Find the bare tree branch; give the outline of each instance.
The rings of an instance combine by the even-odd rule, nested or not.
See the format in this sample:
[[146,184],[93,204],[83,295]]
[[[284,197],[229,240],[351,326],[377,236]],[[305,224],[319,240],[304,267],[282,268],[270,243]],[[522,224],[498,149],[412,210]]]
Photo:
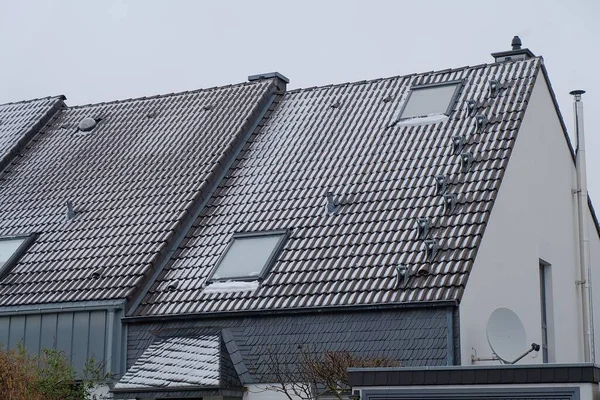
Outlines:
[[382,357],[360,357],[349,351],[326,351],[321,354],[315,351],[311,351],[310,346],[299,346],[300,351],[294,363],[283,363],[276,349],[269,349],[269,371],[275,381],[271,389],[285,394],[289,400],[315,400],[325,394],[333,395],[340,400],[344,400],[344,396],[351,390],[347,369],[353,367],[384,367],[401,365],[396,361]]

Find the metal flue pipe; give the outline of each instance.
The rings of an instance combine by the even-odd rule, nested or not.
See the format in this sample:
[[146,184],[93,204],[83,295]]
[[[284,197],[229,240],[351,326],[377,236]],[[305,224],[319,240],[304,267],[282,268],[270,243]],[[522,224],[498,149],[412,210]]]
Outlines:
[[582,318],[584,353],[584,362],[595,362],[594,324],[593,320],[592,303],[591,268],[589,231],[586,211],[588,207],[587,174],[586,169],[586,160],[585,141],[583,121],[583,105],[581,98],[585,91],[581,90],[575,90],[570,92],[574,99],[574,121],[577,146],[576,153],[576,164],[577,186],[575,193],[577,195],[578,213],[579,247],[580,279],[579,283],[581,296]]

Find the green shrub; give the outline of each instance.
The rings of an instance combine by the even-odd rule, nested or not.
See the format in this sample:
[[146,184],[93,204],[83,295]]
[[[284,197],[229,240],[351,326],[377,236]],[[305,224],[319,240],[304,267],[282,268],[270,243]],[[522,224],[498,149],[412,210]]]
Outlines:
[[75,370],[64,353],[53,349],[45,349],[40,357],[35,357],[28,355],[24,347],[20,344],[16,349],[4,350],[0,349],[0,399],[7,400],[96,400],[91,391],[102,381],[107,378],[109,374],[103,374],[102,363],[97,363],[92,359],[87,360],[82,376],[78,377]]

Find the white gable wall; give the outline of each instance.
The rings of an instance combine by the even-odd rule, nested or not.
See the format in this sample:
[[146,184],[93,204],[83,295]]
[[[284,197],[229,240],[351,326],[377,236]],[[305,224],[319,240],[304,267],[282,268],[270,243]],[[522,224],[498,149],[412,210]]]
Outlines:
[[[575,283],[578,278],[577,249],[576,200],[571,191],[575,186],[576,179],[574,163],[569,150],[544,77],[540,71],[514,148],[460,306],[461,363],[470,366],[474,348],[479,358],[488,358],[492,356],[486,337],[486,326],[489,315],[497,307],[508,307],[517,313],[524,325],[527,337],[526,351],[531,342],[541,344],[541,307],[539,287],[539,259],[551,264],[551,300],[548,305],[550,362],[583,362],[581,323],[578,288]],[[594,225],[590,221],[590,235],[592,243],[592,263],[600,259],[600,244]],[[520,363],[542,363],[542,352],[524,358]],[[599,293],[596,297],[596,311],[600,310]]]
[[[588,209],[588,215],[590,239],[590,254],[592,269],[592,274],[591,278],[593,285],[593,307],[595,331],[595,363],[600,364],[600,239],[598,236],[597,231],[591,217],[591,213]],[[597,201],[594,206],[598,207]]]

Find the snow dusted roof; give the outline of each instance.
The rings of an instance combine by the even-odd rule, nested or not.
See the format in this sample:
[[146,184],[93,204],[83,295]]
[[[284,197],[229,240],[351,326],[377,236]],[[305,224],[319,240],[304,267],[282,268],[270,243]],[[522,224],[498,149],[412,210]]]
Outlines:
[[[243,144],[243,137],[277,88],[272,79],[169,95],[66,108],[61,109],[5,169],[0,169],[0,236],[38,233],[36,240],[22,257],[0,280],[0,306],[77,301],[124,299],[144,283],[161,256],[168,254],[168,247],[187,227],[194,209],[203,203],[231,154]],[[7,113],[26,122],[53,105],[58,99],[46,99],[35,102],[0,106],[0,120]],[[94,130],[84,133],[78,130],[79,121],[87,117],[98,121]],[[6,121],[0,127],[0,139],[18,129]],[[73,204],[74,218],[66,219],[66,200]]]
[[[472,266],[538,72],[543,62],[539,57],[515,62],[506,62],[362,82],[296,90],[285,93],[260,130],[256,131],[188,234],[188,238],[174,255],[133,314],[141,316],[190,313],[276,310],[460,300]],[[240,292],[204,290],[212,271],[235,233],[290,229],[290,234],[277,260],[258,287]],[[412,86],[461,82],[456,103],[448,115],[397,121]],[[396,267],[401,264],[409,267],[410,278],[399,288]],[[340,203],[336,213],[326,212],[327,192],[333,193]],[[419,237],[417,217],[428,217],[431,226],[425,237]],[[446,183],[442,192],[437,183],[440,175]]]
[[142,355],[115,386],[115,390],[150,389],[156,389],[180,387],[218,387],[221,383],[221,340],[220,335],[210,334],[204,334],[191,337],[170,337],[158,339],[146,349]]
[[[36,241],[0,281],[1,306],[95,300],[142,299],[129,314],[138,316],[195,313],[276,310],[460,300],[542,61],[529,59],[285,92],[275,78],[185,93],[62,109],[0,173],[0,236],[38,233]],[[238,290],[205,289],[211,272],[236,233],[287,230],[290,235],[265,279]],[[445,83],[461,82],[457,100],[449,114],[397,121],[413,86]],[[82,135],[76,127],[87,116],[98,122],[93,130]],[[396,266],[407,265],[411,276],[398,288]],[[419,234],[416,220],[426,216],[431,227],[423,238]],[[339,203],[334,213],[327,213],[327,194],[331,192]],[[73,203],[74,218],[66,220],[65,201]],[[443,192],[437,186],[440,175],[445,183]]]
[[0,104],[0,170],[4,168],[12,158],[16,154],[21,150],[18,148],[24,146],[44,123],[63,105],[64,96],[57,96],[12,103]]

